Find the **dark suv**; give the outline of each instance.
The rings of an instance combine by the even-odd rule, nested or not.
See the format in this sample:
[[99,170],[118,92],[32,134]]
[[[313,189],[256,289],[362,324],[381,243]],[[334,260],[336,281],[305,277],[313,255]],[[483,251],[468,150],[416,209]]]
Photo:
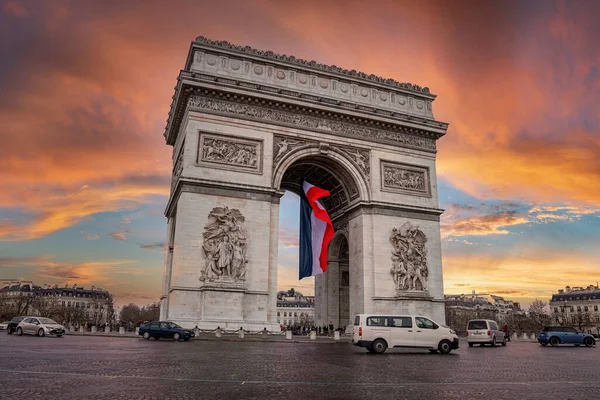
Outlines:
[[538,338],[539,343],[543,346],[547,346],[549,344],[554,347],[555,347],[561,344],[571,344],[576,346],[583,345],[590,347],[595,346],[595,340],[592,335],[577,331],[575,328],[563,326],[552,326],[548,327],[544,327],[542,331],[539,333]]
[[25,318],[27,317],[23,316],[17,316],[19,317],[15,317],[10,321],[9,322],[6,330],[9,335],[15,332],[19,323]]

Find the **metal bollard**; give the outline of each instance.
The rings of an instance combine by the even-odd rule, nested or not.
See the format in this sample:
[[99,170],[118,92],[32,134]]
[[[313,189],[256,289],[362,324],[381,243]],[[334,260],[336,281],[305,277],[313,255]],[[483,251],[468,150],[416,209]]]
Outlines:
[[244,339],[244,331],[242,327],[240,327],[239,333],[239,337],[240,339]]
[[334,333],[334,340],[339,341],[340,339],[340,332],[336,330]]
[[289,331],[289,330],[285,332],[285,338],[289,340],[293,339],[292,338],[292,331]]
[[136,327],[135,330],[135,335],[138,335],[139,333],[139,327]]
[[316,340],[317,336],[316,337],[316,333],[315,331],[311,331],[310,334],[310,340]]
[[111,329],[110,331],[110,326],[108,325],[106,325],[104,331],[106,333],[110,333]]
[[267,327],[263,328],[262,335],[263,339],[267,339],[268,335],[268,332],[266,328]]
[[222,334],[221,332],[221,328],[219,327],[218,326],[215,332],[217,338],[221,338]]
[[97,328],[95,325],[91,327],[91,331],[92,333],[96,333],[97,332]]
[[84,327],[85,326],[80,326],[79,328],[79,332],[81,333],[85,333],[86,331]]
[[125,333],[125,328],[121,326],[120,328],[119,326],[119,333],[120,335],[124,335]]

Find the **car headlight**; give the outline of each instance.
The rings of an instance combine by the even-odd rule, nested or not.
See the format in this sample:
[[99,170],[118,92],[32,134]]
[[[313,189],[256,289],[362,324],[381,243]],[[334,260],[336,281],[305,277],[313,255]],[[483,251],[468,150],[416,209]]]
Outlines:
[[456,332],[455,331],[451,329],[450,332],[451,334],[456,335]]

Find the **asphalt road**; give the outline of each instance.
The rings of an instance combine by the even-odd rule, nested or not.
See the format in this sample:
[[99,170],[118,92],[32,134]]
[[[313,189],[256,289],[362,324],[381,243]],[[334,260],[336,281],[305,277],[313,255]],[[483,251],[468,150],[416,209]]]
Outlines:
[[380,355],[374,355],[345,343],[304,343],[199,341],[181,342],[118,338],[69,336],[62,338],[19,337],[2,334],[0,338],[0,399],[276,399],[435,399],[600,399],[600,348],[570,347],[544,348],[535,343],[509,343],[507,347],[468,348],[463,338],[460,350],[446,356],[420,351],[393,351]]

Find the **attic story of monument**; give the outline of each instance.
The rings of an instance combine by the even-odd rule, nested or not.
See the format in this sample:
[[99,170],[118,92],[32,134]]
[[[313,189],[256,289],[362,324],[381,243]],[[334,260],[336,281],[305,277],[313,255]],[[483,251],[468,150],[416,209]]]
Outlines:
[[357,313],[419,313],[444,323],[444,313],[440,231],[436,171],[436,141],[446,133],[448,125],[433,118],[432,103],[436,97],[426,88],[287,56],[198,37],[191,45],[185,65],[179,75],[165,131],[166,144],[173,147],[173,171],[171,193],[165,213],[168,223],[161,317],[188,327],[261,330],[279,330],[276,315],[278,271],[278,245],[280,198],[286,190],[301,194],[303,180],[332,192],[322,202],[333,222],[335,234],[330,244],[327,271],[315,277],[315,325],[349,326]]

